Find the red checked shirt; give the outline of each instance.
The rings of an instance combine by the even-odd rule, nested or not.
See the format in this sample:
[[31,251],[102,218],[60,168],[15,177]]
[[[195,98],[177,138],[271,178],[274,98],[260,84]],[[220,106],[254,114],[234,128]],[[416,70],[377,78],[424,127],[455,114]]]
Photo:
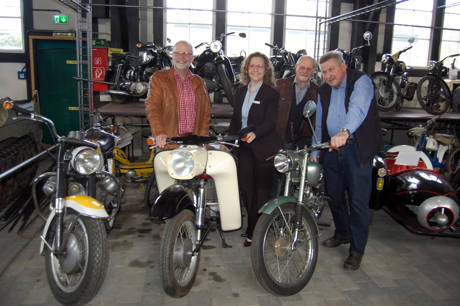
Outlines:
[[179,134],[181,135],[193,133],[194,130],[196,113],[195,110],[195,95],[193,91],[192,82],[192,74],[190,70],[188,71],[185,79],[182,79],[177,71],[173,67],[174,71],[174,75],[178,89],[179,95],[180,104],[179,109]]

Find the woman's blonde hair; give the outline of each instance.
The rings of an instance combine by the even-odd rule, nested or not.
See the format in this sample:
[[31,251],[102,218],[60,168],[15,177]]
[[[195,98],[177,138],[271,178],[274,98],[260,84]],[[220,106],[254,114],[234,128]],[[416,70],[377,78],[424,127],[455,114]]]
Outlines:
[[255,57],[261,57],[264,61],[264,74],[263,83],[264,83],[274,88],[275,86],[274,69],[272,64],[268,57],[264,54],[260,52],[254,52],[245,58],[241,65],[240,83],[246,86],[250,81],[248,69],[251,59]]

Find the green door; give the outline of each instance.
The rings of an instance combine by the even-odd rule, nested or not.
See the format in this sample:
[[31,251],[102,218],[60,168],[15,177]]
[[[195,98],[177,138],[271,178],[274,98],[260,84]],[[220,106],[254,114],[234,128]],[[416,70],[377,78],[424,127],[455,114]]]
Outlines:
[[[75,47],[75,41],[63,40],[36,40],[37,88],[39,92],[40,102],[40,110],[41,114],[51,119],[55,124],[59,135],[65,135],[72,130],[79,130],[78,95],[77,81],[73,79],[77,74],[76,54]],[[44,136],[44,142],[50,142],[49,136]],[[49,135],[46,130],[45,135]]]

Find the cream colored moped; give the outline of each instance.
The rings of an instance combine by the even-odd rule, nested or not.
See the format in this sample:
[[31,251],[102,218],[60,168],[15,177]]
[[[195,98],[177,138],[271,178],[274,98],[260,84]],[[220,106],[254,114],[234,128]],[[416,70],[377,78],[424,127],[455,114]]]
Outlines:
[[190,290],[197,274],[200,258],[200,250],[211,228],[217,225],[217,229],[222,239],[224,247],[228,247],[221,232],[239,229],[242,225],[236,163],[234,157],[230,151],[222,149],[222,145],[235,146],[236,137],[232,137],[233,143],[228,139],[190,135],[192,136],[172,138],[170,142],[177,144],[177,148],[161,151],[156,154],[154,160],[155,175],[160,194],[155,200],[151,210],[151,217],[162,219],[168,219],[162,239],[160,252],[161,270],[164,290],[168,294],[175,297],[185,296]]

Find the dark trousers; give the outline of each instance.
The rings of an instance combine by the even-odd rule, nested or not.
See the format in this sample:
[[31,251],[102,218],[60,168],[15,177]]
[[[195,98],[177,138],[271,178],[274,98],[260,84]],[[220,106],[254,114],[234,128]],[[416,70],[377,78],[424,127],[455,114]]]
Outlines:
[[[343,238],[351,238],[350,253],[363,255],[368,238],[370,216],[369,203],[372,185],[372,164],[370,161],[362,166],[359,162],[355,144],[349,144],[337,150],[325,153],[324,168],[327,192],[329,197],[329,203],[335,226],[335,236]],[[349,193],[349,205],[347,205],[345,194],[346,189]]]
[[256,158],[248,145],[244,144],[240,146],[238,156],[238,175],[239,187],[247,205],[248,221],[248,226],[246,231],[248,238],[252,238],[253,231],[258,219],[258,211],[270,198],[273,182],[274,169],[272,160],[268,161],[262,161]]

